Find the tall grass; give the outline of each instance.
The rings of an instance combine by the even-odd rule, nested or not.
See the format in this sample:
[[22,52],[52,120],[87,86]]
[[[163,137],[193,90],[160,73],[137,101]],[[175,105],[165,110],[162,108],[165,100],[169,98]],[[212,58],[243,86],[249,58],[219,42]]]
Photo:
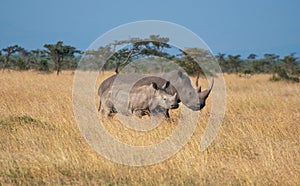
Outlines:
[[[72,86],[73,76],[71,72],[65,71],[59,76],[52,74],[39,74],[35,72],[19,72],[11,71],[0,74],[0,184],[26,184],[31,185],[50,184],[77,184],[81,185],[92,184],[167,185],[189,185],[193,184],[218,185],[300,185],[300,96],[300,85],[284,82],[269,82],[269,75],[259,75],[248,78],[241,78],[234,75],[225,75],[227,96],[227,108],[225,118],[217,138],[205,152],[199,152],[199,143],[209,117],[210,103],[201,112],[197,128],[187,145],[180,151],[172,157],[161,163],[149,166],[139,167],[132,167],[113,163],[99,155],[90,147],[80,133],[74,118],[72,108]],[[124,142],[135,145],[148,145],[158,142],[166,136],[170,135],[176,126],[179,110],[172,110],[171,115],[173,119],[164,121],[158,128],[148,133],[134,132],[121,126],[118,122],[113,119],[105,120],[106,126],[111,133]],[[104,80],[100,78],[98,83]]]

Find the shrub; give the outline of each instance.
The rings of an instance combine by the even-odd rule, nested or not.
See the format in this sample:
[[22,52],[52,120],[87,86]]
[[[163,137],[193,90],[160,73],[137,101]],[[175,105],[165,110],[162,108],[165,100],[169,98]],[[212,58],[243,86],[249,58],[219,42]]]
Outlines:
[[277,81],[284,80],[294,82],[299,82],[299,78],[295,76],[289,76],[286,71],[286,70],[280,67],[280,66],[276,66],[273,68],[273,72],[276,74],[272,74],[274,75],[269,79],[272,81]]
[[49,71],[49,67],[48,62],[47,60],[41,60],[39,65],[39,69],[37,70],[44,71]]
[[295,76],[291,76],[290,78],[289,76],[289,81],[295,82],[299,83],[299,78]]

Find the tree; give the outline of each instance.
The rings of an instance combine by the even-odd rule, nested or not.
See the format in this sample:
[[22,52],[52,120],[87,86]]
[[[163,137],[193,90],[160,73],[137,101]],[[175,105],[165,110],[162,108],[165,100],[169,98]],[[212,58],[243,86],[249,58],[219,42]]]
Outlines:
[[10,58],[12,54],[13,54],[20,51],[22,48],[17,45],[12,45],[14,46],[8,46],[7,48],[3,48],[2,51],[6,52],[6,55],[4,56],[3,65],[3,72],[6,69],[11,62],[11,58]]
[[30,51],[31,55],[31,59],[35,69],[42,71],[47,71],[51,70],[49,68],[48,59],[46,57],[47,52],[45,50],[37,49],[36,50],[32,50]]
[[[144,56],[151,57],[156,56],[166,58],[171,58],[173,57],[163,50],[170,48],[170,45],[166,42],[169,42],[169,38],[163,37],[158,36],[160,35],[150,35],[149,38],[142,39],[138,38],[129,38],[128,40],[116,41],[108,46],[106,47],[108,48],[112,48],[112,51],[113,55],[108,59],[106,64],[105,64],[104,68],[107,69],[115,68],[115,73],[119,73],[120,69],[124,68],[127,65],[133,60],[131,59],[138,58]],[[162,63],[160,65],[160,71],[164,71],[164,67]],[[122,48],[121,50],[115,51],[118,48]],[[160,60],[156,60],[157,63]]]
[[[85,54],[83,57],[84,61],[86,58],[86,60],[91,61],[100,67],[102,67],[102,71],[110,69],[112,69],[112,66],[111,68],[109,64],[108,66],[107,59],[108,59],[112,56],[113,52],[110,44],[106,46],[102,46],[97,49],[89,50],[84,53]],[[88,67],[80,67],[86,69],[90,67]]]
[[30,60],[32,60],[31,53],[24,49],[25,48],[20,48],[19,51],[19,57],[16,63],[16,67],[20,70],[27,70],[31,68],[31,64],[29,63],[33,62]]
[[[177,62],[187,73],[191,75],[195,75],[199,76],[200,74],[204,74],[204,72],[209,73],[210,73],[211,70],[210,61],[213,60],[213,56],[210,53],[210,52],[204,49],[200,48],[187,48],[182,51],[183,55],[182,58],[177,60]],[[200,62],[201,64],[201,66],[197,63]],[[202,66],[205,69],[201,69]]]
[[60,72],[65,58],[68,56],[74,57],[74,54],[77,53],[82,53],[74,47],[66,45],[65,44],[64,46],[62,41],[59,41],[55,44],[45,44],[44,47],[48,50],[47,52],[51,57],[51,58],[54,63],[57,74],[58,76]]
[[297,73],[297,62],[298,58],[296,56],[295,58],[295,53],[291,53],[291,54],[286,56],[282,59],[283,65],[286,70],[289,74],[296,75]]
[[228,64],[225,58],[226,54],[224,53],[217,53],[219,54],[215,56],[218,61],[223,72],[229,72],[227,71],[228,69]]
[[231,66],[235,73],[239,73],[241,66],[242,60],[240,59],[241,55],[237,55],[233,56],[232,55],[228,55],[228,62],[230,66]]
[[264,57],[266,61],[266,64],[268,65],[268,69],[269,73],[271,71],[271,67],[277,65],[278,61],[280,56],[275,54],[270,54],[266,53],[268,54],[264,54]]
[[257,56],[258,55],[251,53],[252,54],[248,54],[250,55],[246,58],[250,60],[255,60]]
[[219,62],[220,64],[224,63],[226,54],[224,53],[217,53],[219,54],[215,56]]

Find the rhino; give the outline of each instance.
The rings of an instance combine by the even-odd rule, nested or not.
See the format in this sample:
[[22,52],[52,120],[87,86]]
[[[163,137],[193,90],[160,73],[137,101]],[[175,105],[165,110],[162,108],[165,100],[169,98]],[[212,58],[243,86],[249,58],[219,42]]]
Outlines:
[[[169,81],[168,81],[161,87],[160,87],[154,82],[153,81],[149,87],[149,85],[133,86],[133,87],[130,92],[129,97],[129,110],[136,115],[140,116],[153,114],[154,115],[158,114],[160,112],[157,112],[157,107],[164,109],[162,110],[175,109],[179,107],[179,105],[177,101],[177,92],[173,95],[169,94],[166,90],[170,85]],[[161,112],[165,114],[167,112]]]
[[[153,114],[159,114],[154,110],[158,107],[165,109],[178,108],[179,106],[177,102],[177,94],[171,95],[166,92],[166,88],[170,86],[170,83],[167,81],[161,88],[154,82],[149,83],[151,84],[133,87],[130,92],[129,100],[130,101],[126,102],[126,90],[125,92],[120,89],[118,89],[116,94],[113,94],[113,90],[109,89],[103,92],[101,96],[100,101],[103,105],[102,114],[106,116],[111,116],[117,112],[117,110],[114,103],[118,102],[122,106],[120,112],[124,114],[134,114],[138,116],[148,115]],[[127,106],[129,113],[124,110]],[[101,109],[101,104],[98,109]]]
[[[200,110],[205,107],[206,101],[213,87],[214,81],[213,78],[211,82],[209,88],[203,91],[201,89],[198,85],[198,81],[199,75],[197,78],[196,84],[197,88],[195,90],[193,87],[190,79],[187,74],[180,70],[177,70],[166,73],[162,73],[155,76],[145,76],[147,77],[140,76],[142,78],[134,84],[134,87],[142,86],[154,81],[157,85],[161,86],[169,80],[172,85],[165,89],[167,93],[173,95],[176,93],[176,97],[177,103],[181,102],[190,109],[195,111]],[[116,79],[122,79],[122,78],[131,75],[124,75],[116,74],[111,76],[103,81],[99,87],[98,94],[100,98],[100,102],[98,110],[100,110],[101,106],[101,97],[106,90],[110,90]],[[162,109],[162,112],[165,112],[166,117],[169,117],[168,109]],[[112,105],[112,113],[115,111]],[[158,110],[160,110],[158,106]],[[126,83],[126,81],[123,82]]]
[[[154,82],[162,91],[162,89],[168,94],[175,96],[176,104],[173,104],[177,106],[171,106],[170,110],[171,109],[175,109],[178,108],[180,102],[181,102],[176,89],[174,86],[164,79],[160,77],[154,76],[146,76],[135,83],[133,86],[129,96],[130,98],[134,98],[138,92],[139,88],[140,87],[146,85],[152,84]],[[110,107],[110,111],[102,114],[111,115],[117,113],[116,109],[113,104],[111,100],[109,98],[112,96],[110,91],[106,91],[112,89],[112,86],[117,77],[117,73],[116,75],[111,76],[103,81],[99,87],[98,92],[99,98],[100,96],[100,101],[98,109],[99,112],[103,101],[106,105],[109,109]],[[157,105],[154,112],[152,109],[152,113],[154,113],[163,112],[167,118],[170,118],[169,114],[168,109],[166,109]],[[144,111],[140,110],[140,114],[136,114],[139,115],[149,115],[149,111],[145,110]],[[116,80],[122,79],[129,76],[125,75],[118,75],[119,78]],[[136,78],[139,78],[144,77],[139,75],[134,74]],[[122,84],[127,82],[125,80]],[[117,88],[120,89],[120,87]],[[106,109],[103,110],[107,110],[107,108]],[[152,106],[154,105],[153,103]]]

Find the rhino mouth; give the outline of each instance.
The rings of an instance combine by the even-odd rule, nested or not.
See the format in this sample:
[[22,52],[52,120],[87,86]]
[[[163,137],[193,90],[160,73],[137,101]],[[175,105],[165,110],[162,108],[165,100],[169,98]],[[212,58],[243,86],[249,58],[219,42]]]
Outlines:
[[175,105],[171,105],[171,109],[177,109],[179,106],[179,104],[173,104]]
[[196,105],[198,106],[189,106],[190,109],[194,111],[197,111],[201,109],[200,105]]

